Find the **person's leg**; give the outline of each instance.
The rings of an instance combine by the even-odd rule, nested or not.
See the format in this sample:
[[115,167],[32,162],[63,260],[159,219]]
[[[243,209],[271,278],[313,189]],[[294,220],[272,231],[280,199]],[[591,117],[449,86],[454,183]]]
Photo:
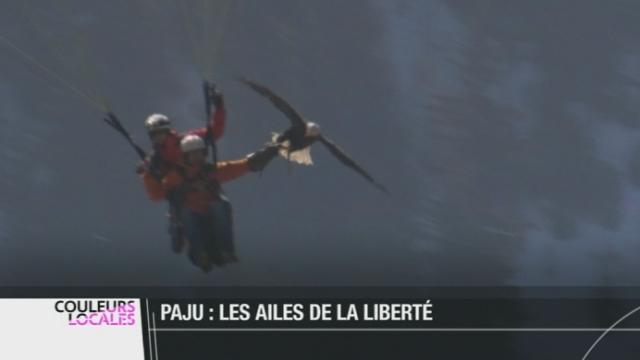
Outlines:
[[207,231],[206,240],[206,245],[208,253],[213,262],[217,265],[222,266],[226,263],[223,250],[222,243],[222,239],[218,236],[218,232],[217,230],[218,226],[217,221],[218,214],[217,203],[213,203],[209,206],[209,210],[206,216],[206,227]]
[[200,267],[203,271],[208,272],[211,268],[211,264],[205,247],[206,237],[206,231],[202,226],[206,224],[202,221],[204,216],[188,209],[182,209],[182,225],[189,243],[189,250],[188,255],[190,259],[196,266]]
[[231,206],[230,202],[226,198],[221,201],[215,203],[212,207],[212,218],[214,221],[214,226],[215,236],[220,246],[222,256],[225,262],[233,262],[237,261],[235,250],[233,232],[233,226]]
[[179,209],[175,206],[170,204],[169,207],[168,220],[169,224],[168,226],[168,230],[171,240],[171,248],[174,253],[181,253],[184,247],[184,236],[181,222],[181,218]]

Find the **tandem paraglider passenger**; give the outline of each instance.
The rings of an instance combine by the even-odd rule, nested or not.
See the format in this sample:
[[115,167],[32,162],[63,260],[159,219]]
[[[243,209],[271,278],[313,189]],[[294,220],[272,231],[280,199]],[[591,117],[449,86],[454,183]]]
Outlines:
[[231,213],[225,209],[226,202],[222,201],[220,184],[240,177],[250,172],[262,171],[266,166],[278,153],[278,146],[272,145],[238,160],[216,162],[215,164],[207,162],[206,145],[204,139],[197,135],[187,135],[179,142],[183,158],[182,164],[173,168],[159,182],[152,180],[145,182],[147,192],[155,198],[165,198],[169,193],[180,196],[181,218],[188,244],[188,256],[192,262],[206,272],[210,271],[215,264],[219,266],[237,261],[233,243],[233,233]]

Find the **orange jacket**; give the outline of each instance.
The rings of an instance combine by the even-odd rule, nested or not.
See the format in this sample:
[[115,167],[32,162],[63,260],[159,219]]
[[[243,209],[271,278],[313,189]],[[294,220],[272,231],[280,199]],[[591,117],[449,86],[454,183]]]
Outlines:
[[153,176],[148,169],[142,172],[141,177],[145,190],[150,200],[155,202],[163,200],[166,198],[165,190],[162,185],[159,179]]
[[226,182],[237,178],[249,172],[250,170],[247,158],[239,160],[217,162],[215,171],[209,170],[202,166],[192,166],[186,165],[169,171],[159,183],[153,176],[147,173],[143,174],[143,181],[148,194],[151,199],[164,199],[169,191],[180,188],[184,193],[183,205],[188,208],[194,211],[203,213],[207,211],[212,202],[219,200],[219,189],[215,188],[216,181],[220,183]]

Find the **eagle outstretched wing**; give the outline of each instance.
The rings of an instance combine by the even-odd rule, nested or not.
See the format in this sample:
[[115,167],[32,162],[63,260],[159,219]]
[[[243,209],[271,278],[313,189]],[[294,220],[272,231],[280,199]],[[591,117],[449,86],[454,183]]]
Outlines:
[[294,127],[306,127],[306,125],[303,116],[294,109],[289,103],[265,86],[252,81],[245,78],[238,78],[238,80],[248,86],[255,91],[261,95],[267,98],[271,101],[273,105],[286,115],[286,116],[291,122]]
[[351,168],[357,172],[380,190],[389,195],[391,193],[384,186],[379,183],[367,172],[361,167],[350,157],[341,149],[334,143],[322,135],[317,138],[335,157],[345,165]]

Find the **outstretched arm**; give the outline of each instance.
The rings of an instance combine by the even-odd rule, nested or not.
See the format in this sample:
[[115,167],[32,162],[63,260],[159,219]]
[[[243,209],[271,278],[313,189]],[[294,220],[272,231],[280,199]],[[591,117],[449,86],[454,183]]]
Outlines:
[[247,158],[244,159],[227,161],[221,161],[217,162],[216,167],[216,171],[213,176],[221,183],[233,180],[242,176],[250,172],[249,162]]
[[223,136],[226,123],[226,110],[224,105],[224,101],[222,93],[218,91],[214,91],[211,95],[210,101],[214,105],[215,109],[211,114],[206,127],[196,129],[188,132],[189,134],[193,134],[205,138],[208,136],[208,128],[211,128],[211,141],[215,142]]
[[217,171],[214,175],[219,182],[224,182],[232,180],[241,176],[249,172],[255,172],[262,171],[267,165],[278,153],[278,147],[275,145],[266,147],[254,153],[248,155],[243,160],[223,161],[217,163],[216,166]]
[[220,106],[216,105],[216,109],[211,116],[209,125],[212,129],[212,133],[213,141],[216,141],[222,137],[224,133],[226,120],[226,111],[222,102]]

